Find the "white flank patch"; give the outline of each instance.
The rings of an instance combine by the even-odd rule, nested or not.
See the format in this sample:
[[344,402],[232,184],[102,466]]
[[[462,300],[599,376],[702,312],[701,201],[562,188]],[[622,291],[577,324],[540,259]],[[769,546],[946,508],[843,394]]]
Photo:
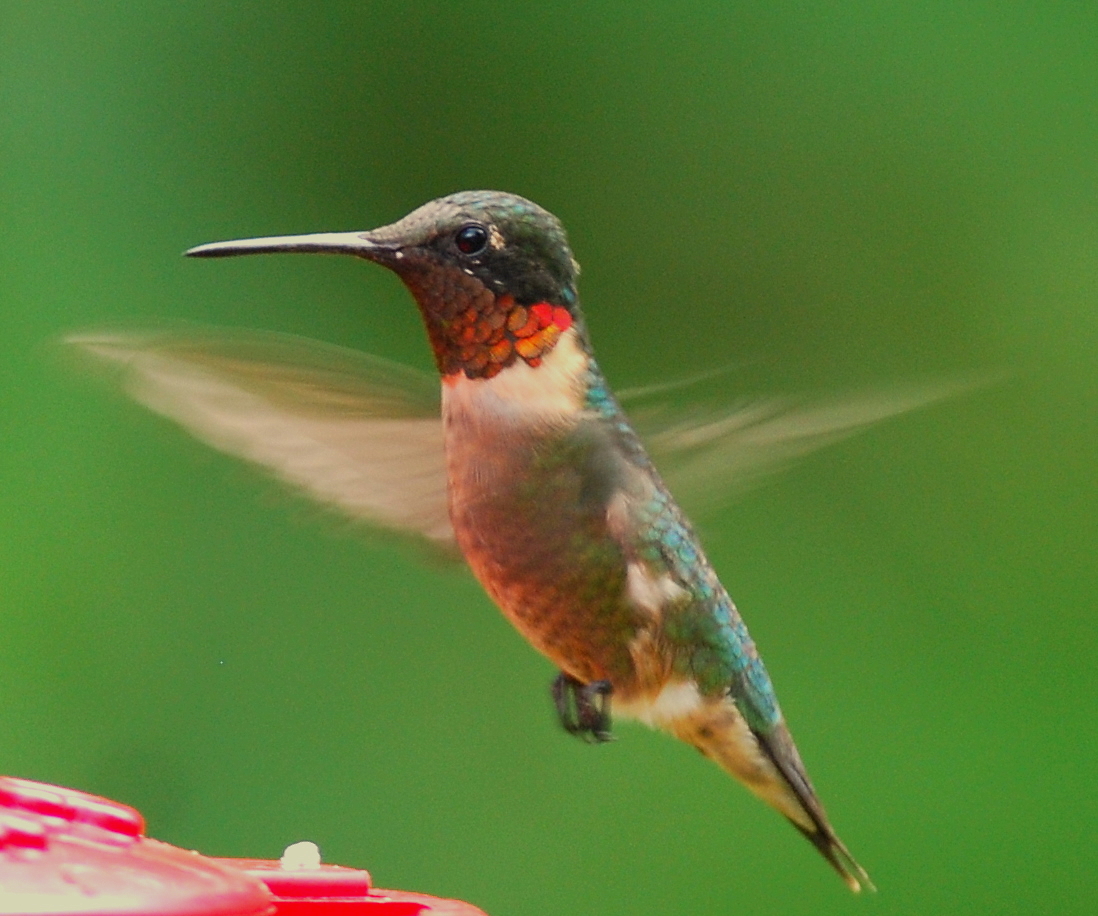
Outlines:
[[696,684],[692,682],[672,682],[663,687],[655,697],[639,698],[629,701],[620,701],[615,697],[613,701],[613,710],[615,715],[635,719],[654,728],[661,728],[678,719],[694,712],[701,706],[702,701]]
[[625,543],[628,537],[630,521],[632,516],[630,499],[624,490],[618,490],[609,501],[606,512],[607,525],[612,535],[621,543]]
[[543,359],[541,365],[532,368],[521,358],[491,379],[469,379],[462,372],[446,377],[442,386],[443,414],[451,419],[456,417],[473,418],[513,415],[526,421],[557,422],[571,420],[583,407],[582,375],[586,369],[588,357],[579,346],[576,329],[571,328],[564,332],[553,349]]
[[627,594],[634,605],[658,619],[662,616],[663,608],[682,599],[687,593],[668,573],[657,577],[652,576],[647,567],[642,562],[629,562],[627,569]]

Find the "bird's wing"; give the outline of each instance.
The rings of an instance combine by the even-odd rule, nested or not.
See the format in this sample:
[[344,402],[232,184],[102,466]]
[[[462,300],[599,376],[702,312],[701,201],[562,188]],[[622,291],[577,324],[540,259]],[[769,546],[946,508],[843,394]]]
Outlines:
[[354,519],[417,535],[448,549],[454,540],[447,509],[445,465],[437,379],[378,357],[298,337],[254,331],[194,328],[180,331],[100,331],[69,335],[65,343],[92,357],[113,375],[117,385],[141,404],[170,419],[207,444],[254,463]]
[[987,380],[957,379],[911,383],[825,398],[759,398],[721,409],[681,408],[676,416],[666,404],[652,404],[652,394],[661,395],[693,383],[623,393],[621,397],[647,450],[677,499],[692,513],[718,508],[753,488],[795,460],[862,431],[876,423],[978,387]]

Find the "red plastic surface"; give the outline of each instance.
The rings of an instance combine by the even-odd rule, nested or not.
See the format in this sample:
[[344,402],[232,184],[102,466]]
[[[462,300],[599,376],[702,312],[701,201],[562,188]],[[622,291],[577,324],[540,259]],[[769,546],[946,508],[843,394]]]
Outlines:
[[460,901],[406,892],[372,888],[369,872],[332,865],[321,865],[317,868],[285,870],[277,860],[219,859],[221,863],[234,866],[265,883],[273,894],[278,916],[422,916],[485,916],[480,909]]
[[213,859],[144,837],[144,819],[133,808],[79,791],[8,777],[0,777],[0,916],[29,913],[38,916],[422,916],[485,916],[480,910],[466,903],[413,893],[374,889],[367,871],[330,865],[285,869],[278,860]]
[[81,792],[13,778],[0,777],[0,914],[80,914],[86,916],[259,916],[273,912],[271,896],[263,884],[243,873],[193,853],[143,837],[144,820],[133,808]]

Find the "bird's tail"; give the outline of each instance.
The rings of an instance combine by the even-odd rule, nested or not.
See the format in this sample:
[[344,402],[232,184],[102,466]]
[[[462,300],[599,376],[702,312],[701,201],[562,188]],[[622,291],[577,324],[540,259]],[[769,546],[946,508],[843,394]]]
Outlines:
[[867,873],[855,860],[831,827],[810,782],[788,729],[783,722],[765,734],[751,730],[731,699],[722,699],[707,703],[665,725],[675,736],[694,746],[785,816],[817,849],[852,890],[875,889]]

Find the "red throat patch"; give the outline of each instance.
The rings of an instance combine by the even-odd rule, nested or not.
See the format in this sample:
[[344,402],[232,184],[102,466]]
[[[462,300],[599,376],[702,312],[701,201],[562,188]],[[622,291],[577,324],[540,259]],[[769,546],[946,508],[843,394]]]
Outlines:
[[513,296],[507,294],[493,298],[490,303],[477,302],[445,324],[432,339],[438,361],[445,377],[460,372],[471,378],[491,378],[520,358],[532,366],[537,366],[558,341],[562,333],[573,325],[572,316],[566,308],[542,302],[526,306],[516,304]]

